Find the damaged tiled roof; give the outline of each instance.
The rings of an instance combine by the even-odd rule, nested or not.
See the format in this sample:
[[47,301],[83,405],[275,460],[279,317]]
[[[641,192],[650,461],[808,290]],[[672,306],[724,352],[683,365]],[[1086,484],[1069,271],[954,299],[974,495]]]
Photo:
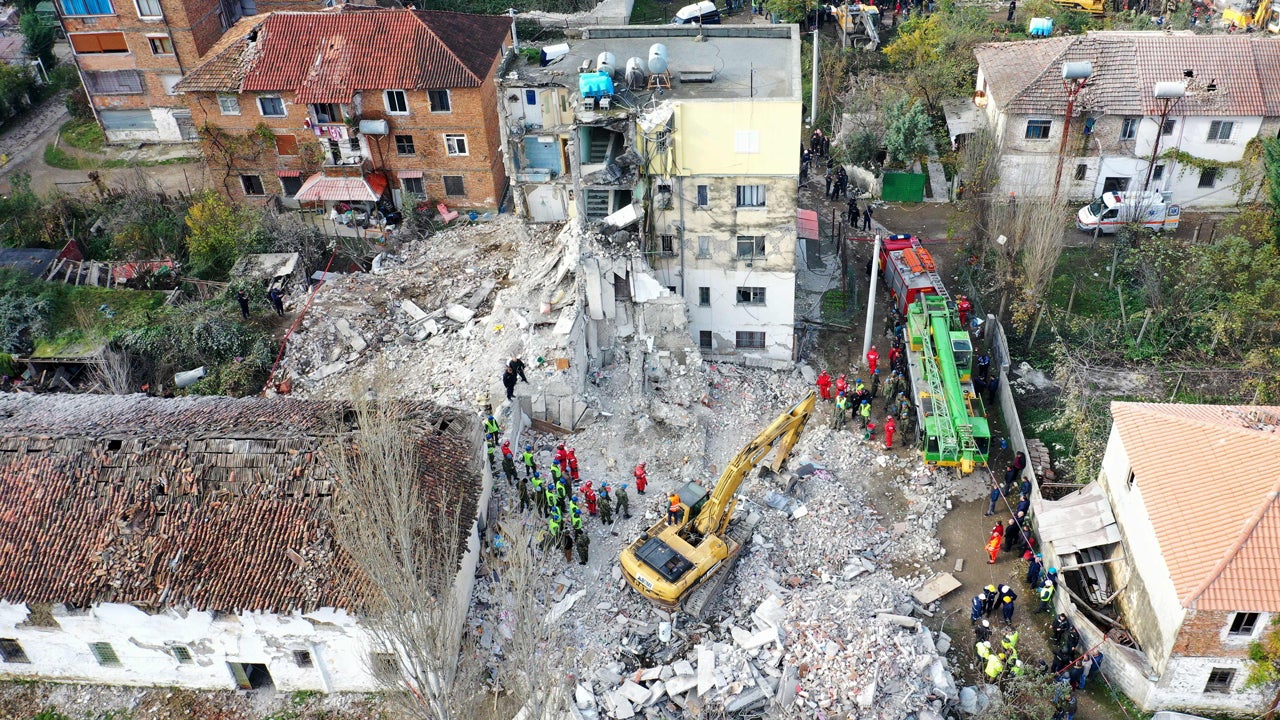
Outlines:
[[1154,84],[1165,81],[1191,81],[1191,92],[1176,106],[1175,114],[1223,116],[1280,116],[1280,85],[1273,80],[1280,65],[1280,39],[1222,35],[1202,35],[1143,32],[1094,31],[1084,35],[1030,41],[979,45],[974,51],[987,82],[987,90],[1000,108],[1010,113],[1060,115],[1066,110],[1067,98],[1061,79],[1063,62],[1091,61],[1094,72],[1077,100],[1077,112],[1140,116],[1159,114],[1164,104],[1153,97]]
[[362,90],[455,88],[478,87],[485,79],[511,33],[510,17],[341,5],[331,10],[312,12],[274,12],[259,20],[256,35],[231,43],[190,72],[177,87],[180,91],[271,92],[295,92],[295,103],[350,103],[353,93]]
[[206,54],[207,60],[185,75],[174,88],[175,92],[227,91],[239,88],[244,79],[245,73],[256,55],[256,49],[249,39],[250,34],[259,29],[267,16],[248,16],[237,21]]
[[[0,395],[0,599],[12,602],[52,602],[83,606],[99,602],[131,603],[149,609],[170,606],[222,611],[256,610],[282,612],[330,607],[358,610],[361,604],[355,563],[338,547],[330,514],[336,476],[326,455],[346,408],[343,404],[289,399],[195,397],[168,399],[135,396],[43,395]],[[406,418],[420,438],[424,490],[431,504],[459,503],[459,533],[470,533],[481,489],[467,438],[438,433],[439,421],[457,416],[422,402],[404,406]]]
[[1280,407],[1189,405],[1112,402],[1113,417],[1181,605],[1206,610],[1280,612],[1280,508],[1276,508],[1280,484]]

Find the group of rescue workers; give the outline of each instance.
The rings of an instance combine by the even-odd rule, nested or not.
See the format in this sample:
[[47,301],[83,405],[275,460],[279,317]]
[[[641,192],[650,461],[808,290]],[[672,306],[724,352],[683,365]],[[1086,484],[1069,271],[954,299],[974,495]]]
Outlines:
[[901,426],[900,446],[914,442],[916,418],[906,374],[906,356],[900,339],[896,337],[888,355],[889,375],[882,388],[878,349],[872,344],[866,356],[869,385],[856,376],[851,387],[844,372],[833,380],[829,372],[825,369],[817,376],[816,383],[822,400],[834,402],[832,429],[841,431],[852,414],[858,418],[864,441],[875,440],[877,427],[873,414],[873,402],[884,392],[883,417],[884,449],[892,449],[895,434]]

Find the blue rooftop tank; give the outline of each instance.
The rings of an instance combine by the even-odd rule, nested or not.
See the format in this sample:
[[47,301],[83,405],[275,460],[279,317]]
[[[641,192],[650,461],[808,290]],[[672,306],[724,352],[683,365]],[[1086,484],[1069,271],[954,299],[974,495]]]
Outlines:
[[583,73],[579,75],[579,84],[581,95],[585,97],[596,98],[613,96],[614,87],[611,75],[606,72],[596,72],[594,73]]

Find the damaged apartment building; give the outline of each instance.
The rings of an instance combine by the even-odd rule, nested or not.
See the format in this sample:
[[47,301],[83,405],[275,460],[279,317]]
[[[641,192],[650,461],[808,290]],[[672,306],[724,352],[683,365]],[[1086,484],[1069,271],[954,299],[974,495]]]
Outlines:
[[789,365],[793,355],[798,159],[802,133],[802,102],[799,29],[790,25],[765,26],[683,26],[591,28],[564,43],[544,47],[537,62],[518,59],[501,77],[499,89],[505,159],[517,212],[533,222],[576,221],[635,233],[654,277],[667,292],[682,298],[688,311],[690,336],[707,358],[765,365]]

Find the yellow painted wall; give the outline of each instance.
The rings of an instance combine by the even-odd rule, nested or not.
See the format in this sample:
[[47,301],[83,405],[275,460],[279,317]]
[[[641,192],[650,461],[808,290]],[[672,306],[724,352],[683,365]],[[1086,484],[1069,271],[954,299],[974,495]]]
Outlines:
[[[675,175],[798,175],[802,128],[802,103],[786,101],[727,102],[719,101],[685,101],[677,103],[673,119],[672,158],[675,166],[668,169],[657,156],[651,163],[650,172]],[[737,152],[736,140],[738,131],[755,131],[757,152]]]

